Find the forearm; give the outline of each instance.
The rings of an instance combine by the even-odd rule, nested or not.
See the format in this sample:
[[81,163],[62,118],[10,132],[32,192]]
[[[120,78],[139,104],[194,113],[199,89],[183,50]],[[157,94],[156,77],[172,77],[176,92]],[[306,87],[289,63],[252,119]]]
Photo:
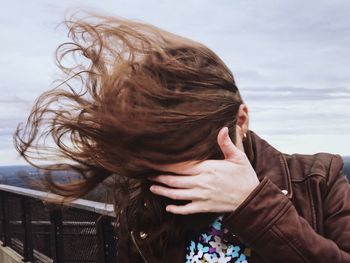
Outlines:
[[327,239],[317,233],[304,218],[300,217],[295,208],[289,199],[281,193],[280,189],[269,180],[266,177],[255,190],[235,212],[225,217],[224,224],[232,233],[237,235],[244,243],[252,248],[254,252],[258,254],[269,262],[316,262],[320,263],[325,262],[350,262],[350,256],[349,251],[345,251],[338,246],[333,240]]

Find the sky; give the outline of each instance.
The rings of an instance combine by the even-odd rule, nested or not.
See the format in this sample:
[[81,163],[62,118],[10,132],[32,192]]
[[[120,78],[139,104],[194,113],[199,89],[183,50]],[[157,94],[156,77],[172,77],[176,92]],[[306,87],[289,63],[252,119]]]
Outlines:
[[18,123],[25,121],[36,97],[49,88],[53,81],[60,75],[54,63],[54,52],[57,46],[67,40],[67,33],[64,27],[59,25],[64,19],[66,13],[82,8],[150,23],[167,30],[203,43],[216,52],[231,69],[243,97],[250,110],[250,128],[280,151],[287,153],[304,153],[329,152],[350,156],[350,1],[344,0],[288,0],[284,1],[272,0],[224,0],[213,1],[205,0],[162,1],[146,0],[129,0],[125,1],[113,0],[96,1],[88,0],[40,0],[26,1],[14,0],[10,1],[0,0],[0,147],[0,165],[25,164],[13,148],[12,135]]

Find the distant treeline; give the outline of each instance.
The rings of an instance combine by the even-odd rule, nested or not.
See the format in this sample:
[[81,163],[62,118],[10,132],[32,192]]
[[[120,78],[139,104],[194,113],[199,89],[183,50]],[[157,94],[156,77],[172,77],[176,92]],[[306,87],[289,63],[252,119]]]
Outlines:
[[[42,170],[29,166],[0,166],[0,184],[4,184],[32,189],[47,192],[48,190],[44,182],[45,182],[44,178],[48,175],[46,171]],[[82,198],[94,201],[112,203],[112,199],[110,189],[105,189],[107,188],[101,185],[95,189]],[[69,183],[78,179],[80,179],[78,175],[73,173],[70,171],[66,171],[55,171],[50,174],[55,182],[64,183]]]

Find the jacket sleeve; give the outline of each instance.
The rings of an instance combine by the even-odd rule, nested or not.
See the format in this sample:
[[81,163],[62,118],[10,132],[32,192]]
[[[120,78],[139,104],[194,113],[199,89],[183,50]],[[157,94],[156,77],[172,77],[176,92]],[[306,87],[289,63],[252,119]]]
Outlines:
[[350,186],[342,172],[343,162],[339,156],[334,156],[330,165],[327,180],[327,191],[323,201],[324,219],[324,235],[322,236],[316,232],[306,220],[300,216],[290,200],[282,193],[278,187],[265,177],[260,184],[237,209],[236,211],[225,216],[223,224],[227,228],[263,259],[267,262],[284,262],[303,263],[310,262],[327,263],[331,262],[336,263],[341,263],[350,262]]

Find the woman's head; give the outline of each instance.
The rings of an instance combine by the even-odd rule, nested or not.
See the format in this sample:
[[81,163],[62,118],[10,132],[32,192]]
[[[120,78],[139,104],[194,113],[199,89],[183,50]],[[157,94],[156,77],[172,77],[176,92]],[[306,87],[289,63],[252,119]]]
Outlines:
[[[19,128],[16,138],[17,147],[24,156],[29,158],[30,147],[35,147],[40,135],[53,136],[61,155],[84,165],[98,167],[123,176],[142,177],[143,170],[151,163],[160,164],[191,160],[200,160],[219,157],[220,152],[216,144],[216,135],[222,126],[234,127],[238,110],[242,101],[231,72],[215,53],[203,45],[148,25],[110,17],[94,16],[84,20],[72,20],[67,22],[71,42],[62,44],[57,51],[57,60],[59,66],[67,76],[66,80],[58,87],[43,94],[34,106],[25,131]],[[75,59],[75,65],[65,66],[64,61],[68,56]],[[73,83],[74,79],[82,81]]]
[[[17,149],[30,162],[33,151],[51,153],[52,146],[44,143],[47,138],[53,138],[56,149],[53,155],[44,155],[45,158],[59,157],[70,161],[70,166],[84,174],[82,180],[69,186],[50,185],[53,190],[67,196],[80,197],[108,177],[113,176],[119,183],[119,188],[123,185],[133,189],[125,190],[117,202],[140,199],[143,179],[156,171],[149,168],[154,164],[162,164],[222,157],[216,139],[219,130],[224,126],[231,128],[231,138],[235,138],[234,134],[237,114],[242,101],[231,72],[223,62],[213,51],[201,44],[178,36],[149,25],[111,17],[91,16],[83,19],[73,19],[67,22],[71,42],[64,43],[57,50],[57,61],[60,68],[66,75],[66,79],[57,87],[44,93],[35,104],[25,127],[19,126],[15,136]],[[64,65],[67,58],[72,59],[69,66]]]

